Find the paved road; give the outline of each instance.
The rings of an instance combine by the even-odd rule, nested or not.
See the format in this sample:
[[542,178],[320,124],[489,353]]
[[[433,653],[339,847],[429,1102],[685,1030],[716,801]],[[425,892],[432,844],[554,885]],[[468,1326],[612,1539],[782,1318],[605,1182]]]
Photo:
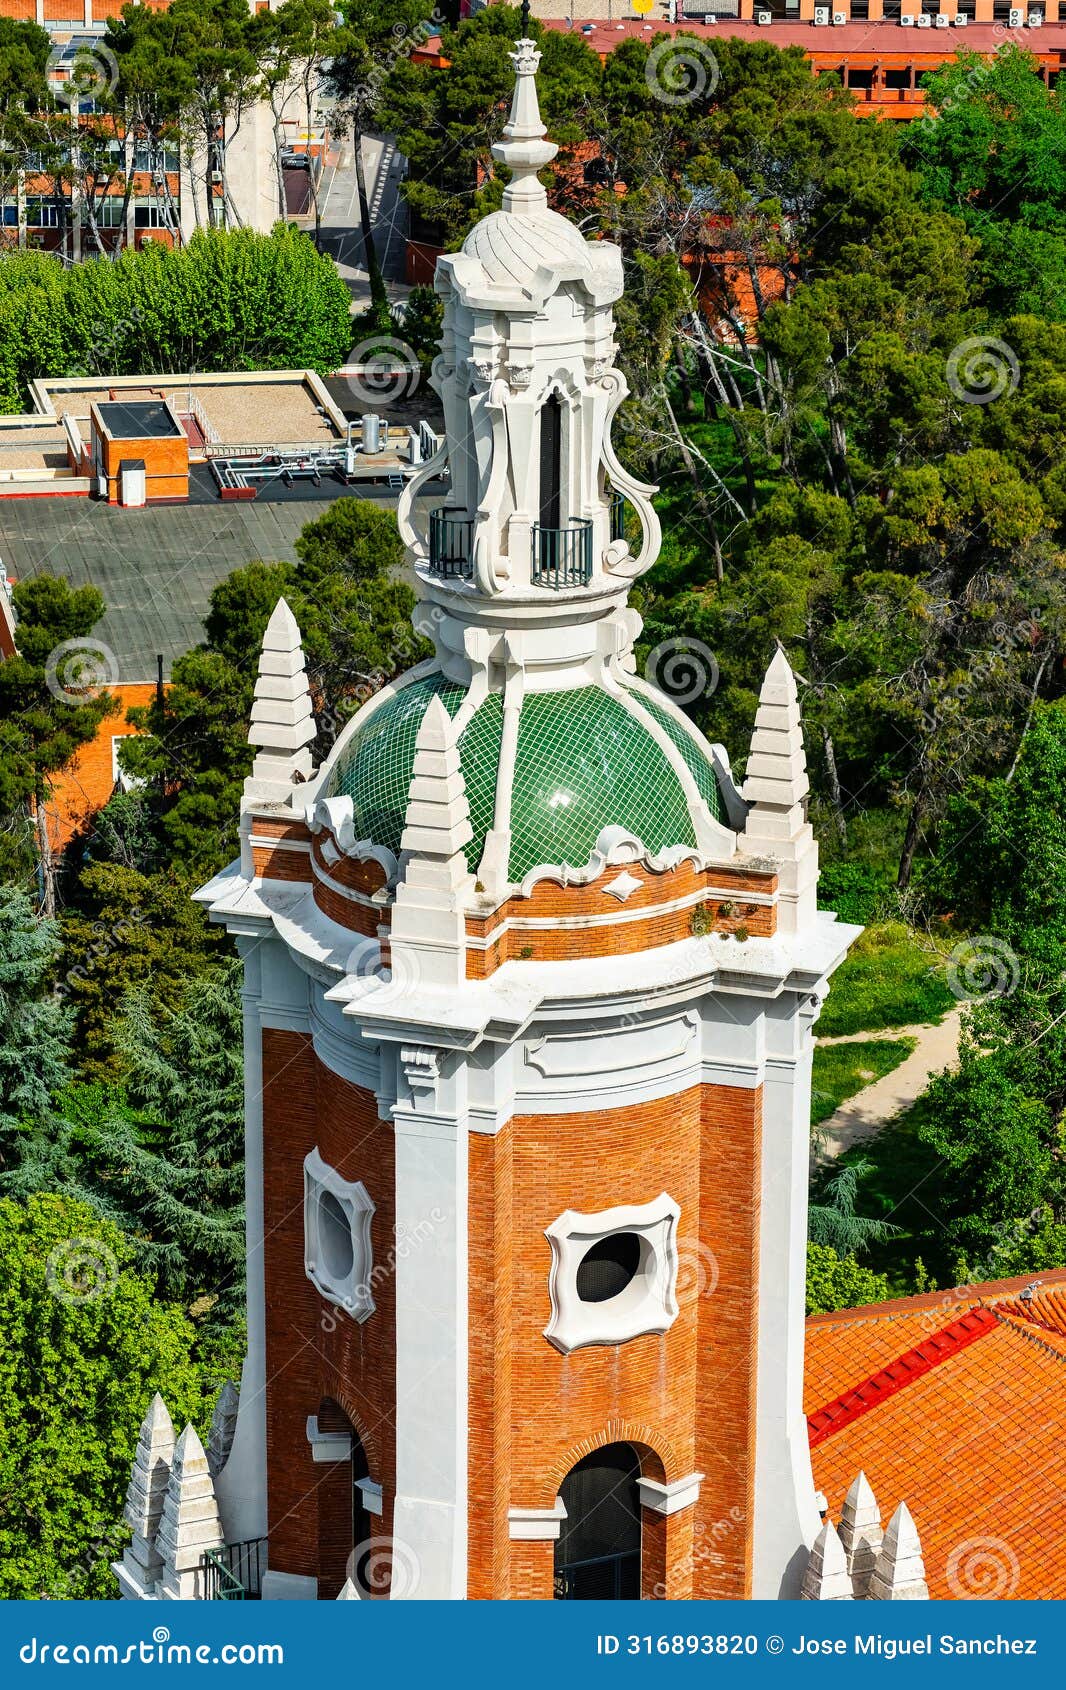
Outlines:
[[847,1101],[816,1129],[819,1150],[826,1158],[836,1157],[854,1144],[874,1136],[890,1120],[914,1103],[934,1075],[957,1064],[962,1008],[949,1012],[937,1025],[919,1025],[817,1040],[820,1045],[909,1037],[916,1039],[916,1047],[899,1066]]
[[[403,299],[409,290],[404,284],[405,243],[407,222],[406,209],[398,193],[405,163],[390,139],[365,136],[361,142],[374,239],[378,258],[394,299]],[[326,168],[322,220],[322,246],[333,255],[359,309],[369,303],[369,285],[364,259],[353,145],[349,138],[339,143],[333,163]]]

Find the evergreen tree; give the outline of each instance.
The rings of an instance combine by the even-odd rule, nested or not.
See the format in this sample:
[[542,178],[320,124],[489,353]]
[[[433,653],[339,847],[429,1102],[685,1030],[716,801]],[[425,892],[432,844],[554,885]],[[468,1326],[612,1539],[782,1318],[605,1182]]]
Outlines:
[[116,1040],[124,1065],[121,1101],[106,1105],[92,1152],[109,1192],[122,1205],[142,1270],[154,1272],[163,1297],[187,1302],[204,1294],[216,1301],[215,1318],[231,1317],[243,1293],[244,1242],[242,1013],[239,964],[229,964],[190,984],[181,1007],[173,1013],[161,1012],[146,989],[130,995]]
[[69,1079],[73,1012],[49,991],[59,952],[59,933],[56,921],[37,916],[28,897],[14,887],[0,885],[0,1164],[7,1170],[18,1157],[24,1136],[46,1131],[54,1116],[52,1097]]

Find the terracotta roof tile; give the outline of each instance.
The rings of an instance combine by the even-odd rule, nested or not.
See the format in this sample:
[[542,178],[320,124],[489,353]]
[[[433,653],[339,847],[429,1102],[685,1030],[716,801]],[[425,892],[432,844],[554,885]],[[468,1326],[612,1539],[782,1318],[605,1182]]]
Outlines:
[[[931,1597],[1066,1598],[1066,1562],[1060,1553],[1066,1530],[1066,1269],[1043,1274],[1030,1299],[1019,1296],[1034,1279],[1030,1276],[812,1318],[807,1327],[807,1412],[815,1417],[836,1406],[831,1425],[820,1422],[812,1454],[816,1483],[825,1493],[835,1520],[855,1474],[865,1470],[886,1522],[900,1501],[906,1500],[921,1535]],[[862,1386],[860,1403],[845,1413],[834,1400],[857,1396]]]

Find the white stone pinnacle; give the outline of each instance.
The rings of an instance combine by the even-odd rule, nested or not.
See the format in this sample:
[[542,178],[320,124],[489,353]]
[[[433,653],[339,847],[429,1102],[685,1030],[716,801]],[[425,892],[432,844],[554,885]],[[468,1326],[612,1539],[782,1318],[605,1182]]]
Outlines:
[[802,721],[795,679],[783,650],[779,645],[766,673],[761,691],[742,795],[750,806],[745,827],[738,839],[739,848],[748,856],[774,861],[779,877],[779,929],[794,933],[814,920],[816,912],[817,846],[806,818],[806,799],[809,789],[803,744]]
[[849,1489],[842,1508],[839,1535],[845,1551],[856,1599],[861,1599],[866,1596],[877,1556],[882,1546],[883,1536],[878,1505],[864,1472],[860,1471]]
[[344,1583],[336,1599],[339,1600],[361,1600],[359,1593],[351,1578],[347,1578]]
[[402,851],[449,867],[448,884],[453,884],[452,866],[460,866],[461,877],[465,878],[466,864],[463,849],[473,837],[458,748],[451,719],[438,696],[432,698],[418,731],[401,847]]
[[873,1600],[929,1599],[918,1532],[906,1504],[901,1502],[893,1516],[885,1533],[882,1546],[876,1558],[866,1597]]
[[558,148],[546,138],[546,131],[541,119],[536,88],[536,74],[542,57],[533,40],[523,39],[516,43],[516,50],[509,55],[515,68],[515,82],[508,122],[503,131],[503,140],[492,147],[492,156],[507,166],[513,174],[503,194],[503,210],[529,216],[547,210],[547,193],[536,172],[556,156]]
[[223,1541],[222,1527],[212,1479],[203,1447],[195,1429],[189,1424],[182,1433],[175,1448],[156,1544],[163,1563],[160,1594],[171,1599],[201,1599],[205,1596],[203,1562],[206,1551],[219,1548]]
[[433,696],[419,728],[401,846],[405,865],[394,903],[390,939],[393,975],[410,983],[457,986],[465,979],[465,925],[462,900],[471,880],[464,850],[473,836],[454,726],[439,697]]
[[130,1580],[143,1590],[150,1591],[162,1573],[162,1562],[156,1547],[156,1539],[161,1521],[175,1447],[175,1435],[172,1422],[162,1397],[156,1392],[141,1426],[124,1511],[124,1519],[133,1532],[132,1541],[123,1554],[123,1567]]
[[802,1600],[853,1600],[853,1591],[844,1548],[831,1521],[827,1519],[813,1544],[800,1595]]
[[282,597],[274,609],[265,631],[253,701],[248,741],[258,748],[251,776],[245,785],[245,801],[281,804],[290,798],[293,784],[307,779],[313,771],[309,749],[316,732],[299,628],[287,603]]

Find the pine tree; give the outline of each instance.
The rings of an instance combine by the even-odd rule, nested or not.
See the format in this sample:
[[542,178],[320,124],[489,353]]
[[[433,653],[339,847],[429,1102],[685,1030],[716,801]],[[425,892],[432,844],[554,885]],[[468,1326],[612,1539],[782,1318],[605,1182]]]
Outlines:
[[73,1012],[48,990],[60,948],[56,921],[36,916],[30,898],[12,886],[0,886],[0,1162],[5,1168],[17,1157],[23,1136],[46,1128],[54,1113],[52,1096],[68,1080]]
[[94,1155],[108,1190],[125,1212],[126,1229],[134,1235],[141,1266],[155,1270],[162,1296],[189,1301],[205,1293],[217,1299],[216,1314],[229,1316],[243,1293],[243,1119],[242,1016],[239,992],[239,964],[230,964],[190,984],[183,1005],[174,1014],[158,1010],[146,989],[130,995],[116,1041],[126,1070],[121,1100],[113,1095],[95,1135]]

